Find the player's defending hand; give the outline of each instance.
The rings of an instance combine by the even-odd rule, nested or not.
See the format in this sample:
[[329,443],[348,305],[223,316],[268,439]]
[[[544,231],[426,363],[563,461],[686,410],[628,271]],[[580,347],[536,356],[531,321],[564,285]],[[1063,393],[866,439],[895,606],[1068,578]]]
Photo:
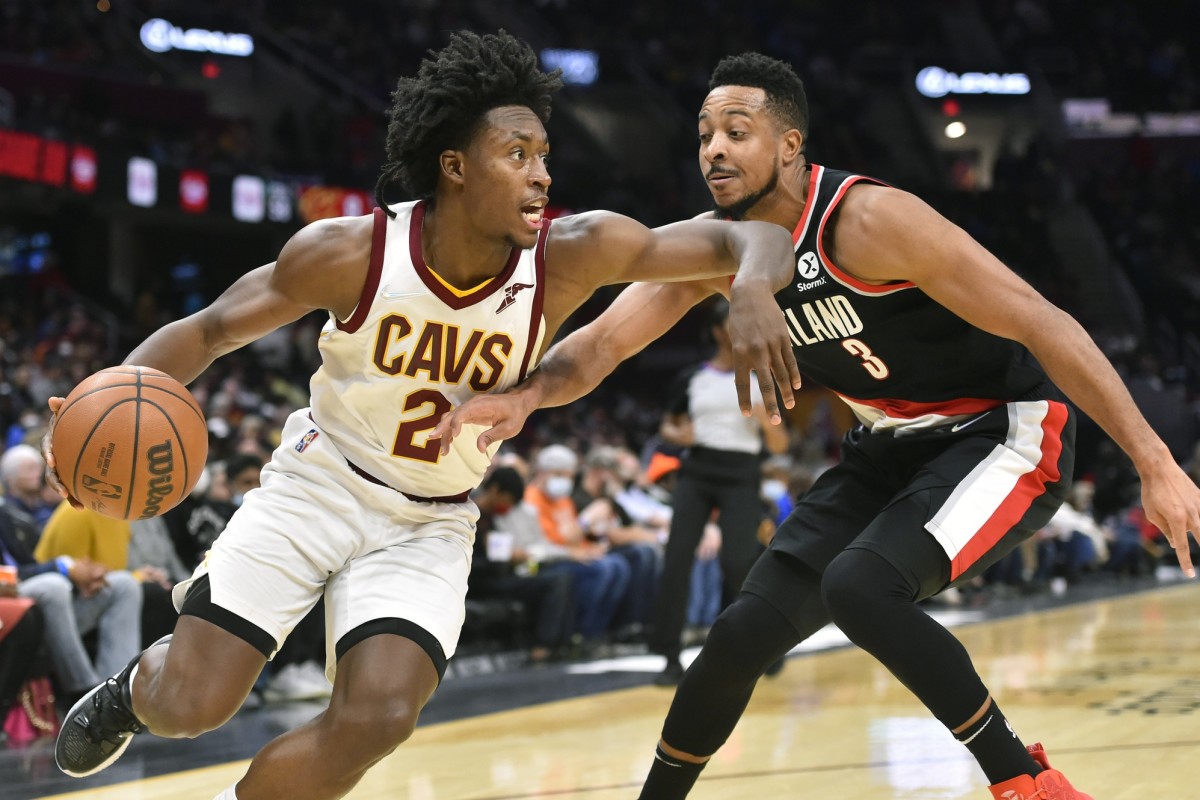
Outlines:
[[71,495],[59,478],[52,449],[52,439],[58,418],[58,414],[65,400],[63,397],[50,397],[48,403],[52,415],[42,442],[42,454],[46,464],[46,478],[48,485],[69,502],[71,506],[77,509],[84,509],[83,504]]
[[739,406],[744,416],[751,416],[753,407],[749,387],[751,370],[756,373],[766,410],[773,425],[782,422],[776,396],[776,386],[786,408],[794,407],[793,390],[801,387],[801,377],[793,352],[785,318],[767,285],[761,282],[751,283],[734,283],[730,296],[729,331],[734,360],[735,382]]
[[514,437],[523,427],[528,416],[535,409],[527,404],[520,393],[505,393],[477,395],[458,407],[445,414],[430,434],[429,439],[440,439],[440,451],[442,456],[447,454],[453,441],[460,433],[463,425],[485,425],[490,427],[477,437],[476,445],[480,452],[485,452],[489,446],[498,441]]
[[1174,462],[1166,464],[1162,469],[1141,474],[1142,484],[1142,503],[1147,519],[1161,530],[1175,551],[1181,567],[1188,578],[1195,578],[1195,573],[1190,554],[1189,533],[1200,542],[1200,489]]

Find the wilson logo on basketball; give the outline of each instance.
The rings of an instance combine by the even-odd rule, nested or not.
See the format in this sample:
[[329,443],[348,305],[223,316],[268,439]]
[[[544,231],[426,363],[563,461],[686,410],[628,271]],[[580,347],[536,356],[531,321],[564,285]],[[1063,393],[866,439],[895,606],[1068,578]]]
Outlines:
[[146,454],[148,470],[153,477],[149,481],[146,503],[140,516],[142,520],[158,515],[162,501],[172,494],[174,489],[172,479],[174,468],[174,455],[171,442],[167,442],[149,447]]

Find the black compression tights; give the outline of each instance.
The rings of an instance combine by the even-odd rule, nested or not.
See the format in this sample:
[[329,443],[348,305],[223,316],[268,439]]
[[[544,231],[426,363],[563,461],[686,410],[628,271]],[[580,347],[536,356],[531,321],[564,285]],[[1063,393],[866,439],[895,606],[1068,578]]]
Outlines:
[[804,582],[802,611],[796,615],[805,630],[799,631],[779,611],[757,596],[744,592],[721,614],[711,629],[700,653],[685,674],[676,693],[663,729],[663,740],[672,747],[693,756],[709,756],[721,747],[738,722],[761,674],[800,641],[825,625],[829,619],[821,600],[818,578],[814,572],[799,568],[796,579]]
[[988,694],[965,649],[954,636],[917,606],[918,584],[876,553],[865,549],[850,549],[841,553],[827,568],[822,583],[822,594],[832,619],[853,642],[883,664],[949,729],[956,729],[968,721],[986,702]]
[[961,643],[917,606],[919,586],[876,553],[862,549],[848,549],[833,560],[822,578],[796,563],[788,580],[794,623],[761,598],[745,592],[717,619],[700,654],[683,677],[663,728],[663,741],[674,749],[696,757],[710,756],[723,745],[740,718],[763,671],[832,618],[853,642],[879,660],[951,730],[964,725],[983,705],[989,695]]

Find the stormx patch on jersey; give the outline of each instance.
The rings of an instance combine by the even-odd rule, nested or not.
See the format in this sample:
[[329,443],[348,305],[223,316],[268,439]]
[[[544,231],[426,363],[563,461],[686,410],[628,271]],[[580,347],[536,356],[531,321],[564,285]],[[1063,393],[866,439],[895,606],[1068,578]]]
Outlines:
[[310,429],[298,442],[295,446],[295,450],[302,453],[319,435],[319,432],[315,429]]
[[800,276],[806,280],[811,280],[816,277],[820,269],[817,255],[811,251],[807,251],[800,256],[797,261],[797,271]]
[[813,251],[805,251],[797,260],[797,274],[804,279],[794,285],[797,291],[804,291],[826,285],[826,280],[825,276],[817,277],[820,271],[819,259]]

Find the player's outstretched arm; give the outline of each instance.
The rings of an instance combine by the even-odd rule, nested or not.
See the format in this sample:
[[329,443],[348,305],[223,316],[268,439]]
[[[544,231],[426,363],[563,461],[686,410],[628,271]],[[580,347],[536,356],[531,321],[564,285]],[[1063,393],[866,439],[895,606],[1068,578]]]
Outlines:
[[443,416],[429,438],[441,438],[441,453],[445,455],[464,424],[490,426],[477,438],[477,447],[482,453],[494,442],[514,437],[522,428],[529,414],[539,408],[565,405],[592,391],[622,361],[638,352],[672,327],[692,306],[716,290],[717,281],[663,284],[632,284],[596,320],[571,334],[549,350],[537,369],[526,381],[503,393],[479,395]]
[[[631,281],[675,281],[738,274],[737,281],[761,287],[753,278],[769,275],[780,288],[795,270],[795,254],[790,232],[781,226],[759,221],[731,222],[699,218],[650,229],[628,218],[607,212],[594,212],[565,220],[550,249],[576,267],[583,281],[594,281],[593,285]],[[744,322],[752,327],[756,344],[744,354],[740,391],[745,391],[749,370],[756,371],[772,421],[779,422],[775,383],[786,406],[794,405],[792,390],[801,384],[783,314],[768,291],[743,292],[745,299],[731,304],[731,316],[731,329]],[[744,395],[743,413],[750,414],[749,392]]]
[[1143,505],[1148,518],[1166,534],[1188,576],[1194,577],[1187,535],[1200,536],[1200,490],[1179,467],[1166,446],[1143,417],[1115,369],[1076,320],[1049,302],[972,238],[913,195],[886,187],[866,186],[854,188],[847,194],[835,234],[837,259],[842,268],[865,280],[904,279],[916,283],[926,294],[973,325],[994,334],[1023,343],[1039,361],[1051,379],[1131,457],[1142,480]]
[[690,219],[651,229],[628,217],[608,211],[595,211],[557,220],[552,230],[549,252],[555,261],[595,287],[620,283],[689,281],[729,275],[752,266],[767,265],[778,268],[781,263],[794,270],[794,251],[790,233],[780,226],[760,221],[731,222],[704,218]]
[[[302,229],[286,244],[277,261],[246,273],[205,309],[161,328],[136,347],[122,363],[157,368],[187,385],[217,358],[317,309],[330,309],[342,320],[352,314],[365,280],[370,255],[372,216],[319,221]],[[76,506],[57,475],[51,440],[63,397],[53,397],[48,400],[52,415],[42,446],[48,484]]]

